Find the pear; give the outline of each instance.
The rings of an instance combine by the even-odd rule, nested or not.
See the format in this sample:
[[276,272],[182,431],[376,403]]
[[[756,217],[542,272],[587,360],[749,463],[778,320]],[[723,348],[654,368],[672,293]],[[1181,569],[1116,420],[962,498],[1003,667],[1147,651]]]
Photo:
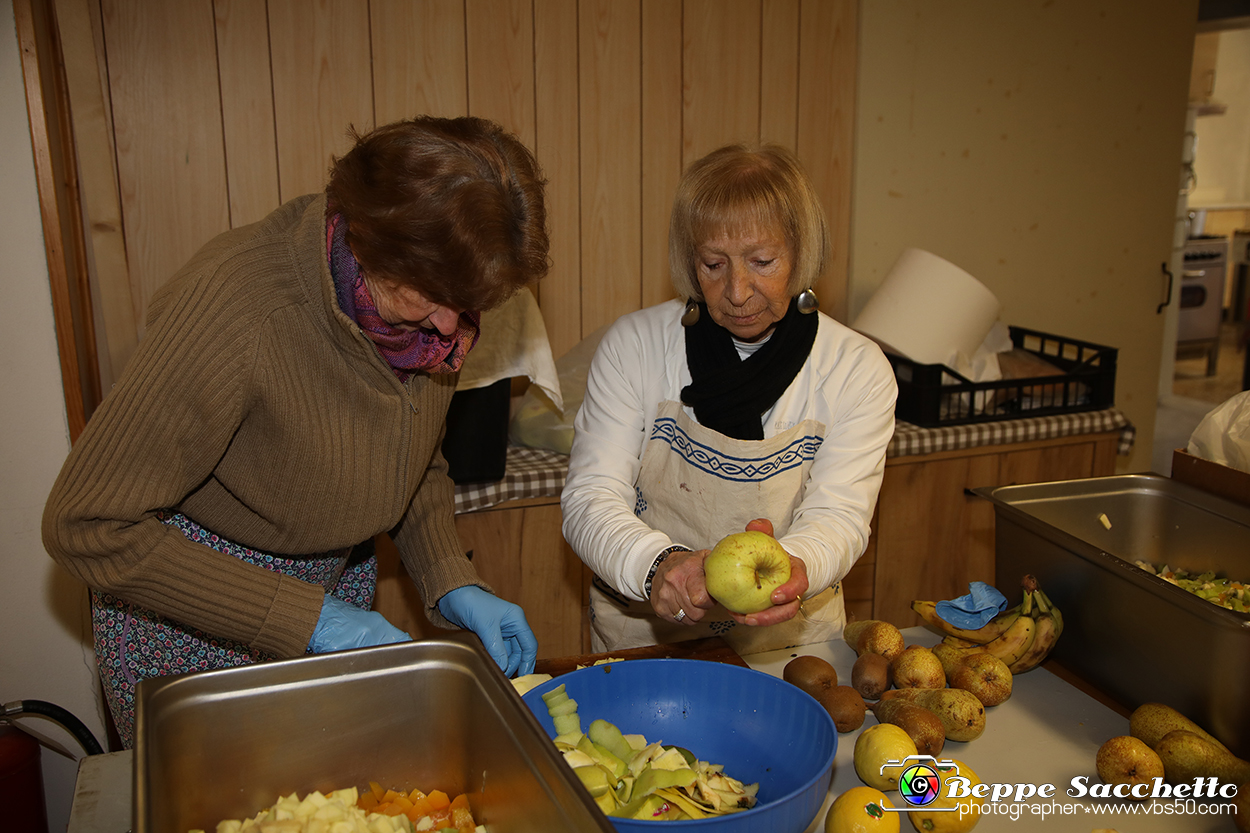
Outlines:
[[997,706],[1011,697],[1013,686],[1013,675],[1006,663],[998,657],[987,652],[980,652],[965,657],[949,676],[951,687],[968,691],[975,695],[985,706]]
[[936,756],[941,752],[945,742],[945,734],[942,722],[935,713],[917,704],[901,698],[894,698],[875,703],[871,707],[879,723],[889,723],[904,729],[916,744],[918,753]]
[[1144,703],[1134,710],[1130,716],[1130,735],[1139,738],[1152,748],[1156,748],[1161,740],[1172,730],[1185,730],[1203,737],[1220,748],[1229,751],[1222,743],[1184,715],[1169,706],[1159,703]]
[[944,641],[936,644],[930,649],[942,665],[945,674],[948,680],[953,677],[956,670],[970,655],[967,650],[953,644]]
[[[1099,776],[1105,783],[1114,785],[1123,784],[1135,785],[1152,783],[1154,778],[1166,776],[1164,765],[1158,754],[1141,740],[1131,736],[1117,736],[1106,741],[1099,749],[1096,756],[1096,769]],[[1129,796],[1137,800],[1142,800],[1137,796]]]
[[1236,812],[1234,820],[1238,833],[1250,833],[1250,780],[1239,786],[1237,793],[1232,803]]
[[1170,732],[1156,745],[1155,751],[1163,762],[1166,778],[1171,783],[1186,783],[1198,777],[1215,777],[1222,783],[1241,784],[1250,780],[1250,763],[1235,756],[1224,747],[1188,730],[1178,729]]
[[939,660],[927,646],[913,645],[904,650],[890,661],[890,668],[894,684],[898,688],[927,688],[931,689],[944,688],[946,684],[946,675]]
[[890,661],[904,650],[904,639],[898,628],[890,623],[880,620],[862,620],[848,623],[844,628],[843,639],[860,655],[868,652],[880,654]]
[[942,722],[946,739],[963,742],[974,740],[981,735],[985,727],[985,707],[973,693],[959,689],[945,688],[941,689],[896,689],[883,693],[882,699],[901,698],[910,700],[934,712]]

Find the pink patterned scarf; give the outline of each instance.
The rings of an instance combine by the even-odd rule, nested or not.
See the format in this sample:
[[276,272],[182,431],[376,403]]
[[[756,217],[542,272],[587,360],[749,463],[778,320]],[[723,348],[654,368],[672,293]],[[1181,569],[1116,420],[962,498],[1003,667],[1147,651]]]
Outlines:
[[467,354],[477,342],[480,332],[480,312],[471,311],[462,312],[456,332],[448,337],[436,331],[423,329],[408,331],[394,327],[381,318],[368,291],[357,263],[345,239],[347,224],[338,213],[327,220],[327,247],[329,263],[340,308],[360,326],[403,383],[415,372],[422,371],[432,374],[453,373],[459,370]]

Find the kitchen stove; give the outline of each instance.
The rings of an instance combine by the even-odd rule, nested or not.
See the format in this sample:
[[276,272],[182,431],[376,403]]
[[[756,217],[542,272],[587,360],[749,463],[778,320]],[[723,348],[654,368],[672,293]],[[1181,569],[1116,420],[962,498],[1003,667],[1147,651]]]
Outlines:
[[1184,247],[1177,336],[1177,357],[1192,355],[1197,352],[1205,352],[1207,359],[1207,376],[1216,375],[1222,319],[1225,281],[1228,262],[1228,239],[1222,236],[1199,236],[1189,238]]

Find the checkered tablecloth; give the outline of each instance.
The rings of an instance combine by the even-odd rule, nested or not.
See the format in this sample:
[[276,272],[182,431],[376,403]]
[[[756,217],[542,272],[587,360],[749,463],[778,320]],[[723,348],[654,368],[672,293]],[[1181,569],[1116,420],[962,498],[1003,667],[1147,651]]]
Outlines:
[[486,508],[511,499],[544,497],[559,495],[563,487],[567,472],[568,456],[550,450],[513,446],[507,448],[507,459],[505,477],[499,481],[456,485],[455,491],[455,512],[461,513]]
[[[918,455],[975,447],[1042,440],[1077,435],[1119,431],[1118,453],[1126,456],[1132,449],[1136,430],[1116,408],[1098,411],[935,428],[924,428],[902,421],[896,422],[895,433],[887,448],[887,457]],[[507,450],[506,475],[501,481],[458,485],[455,490],[455,512],[462,513],[483,509],[513,499],[558,496],[563,487],[567,472],[568,456],[548,450],[511,446]]]
[[1117,450],[1120,455],[1130,454],[1135,438],[1135,429],[1122,413],[1113,409],[1039,417],[996,421],[977,424],[925,428],[901,421],[896,421],[895,433],[887,448],[887,457],[918,455],[975,447],[1052,439],[1060,437],[1117,431],[1121,432]]

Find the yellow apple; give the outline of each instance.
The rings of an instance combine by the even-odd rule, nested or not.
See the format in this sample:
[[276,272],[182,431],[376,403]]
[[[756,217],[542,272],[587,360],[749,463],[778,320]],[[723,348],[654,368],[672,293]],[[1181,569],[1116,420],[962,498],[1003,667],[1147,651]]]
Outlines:
[[790,556],[772,536],[755,530],[728,535],[717,543],[705,560],[704,567],[707,590],[712,597],[730,611],[742,614],[758,612],[772,606],[771,596],[774,590],[790,579]]

